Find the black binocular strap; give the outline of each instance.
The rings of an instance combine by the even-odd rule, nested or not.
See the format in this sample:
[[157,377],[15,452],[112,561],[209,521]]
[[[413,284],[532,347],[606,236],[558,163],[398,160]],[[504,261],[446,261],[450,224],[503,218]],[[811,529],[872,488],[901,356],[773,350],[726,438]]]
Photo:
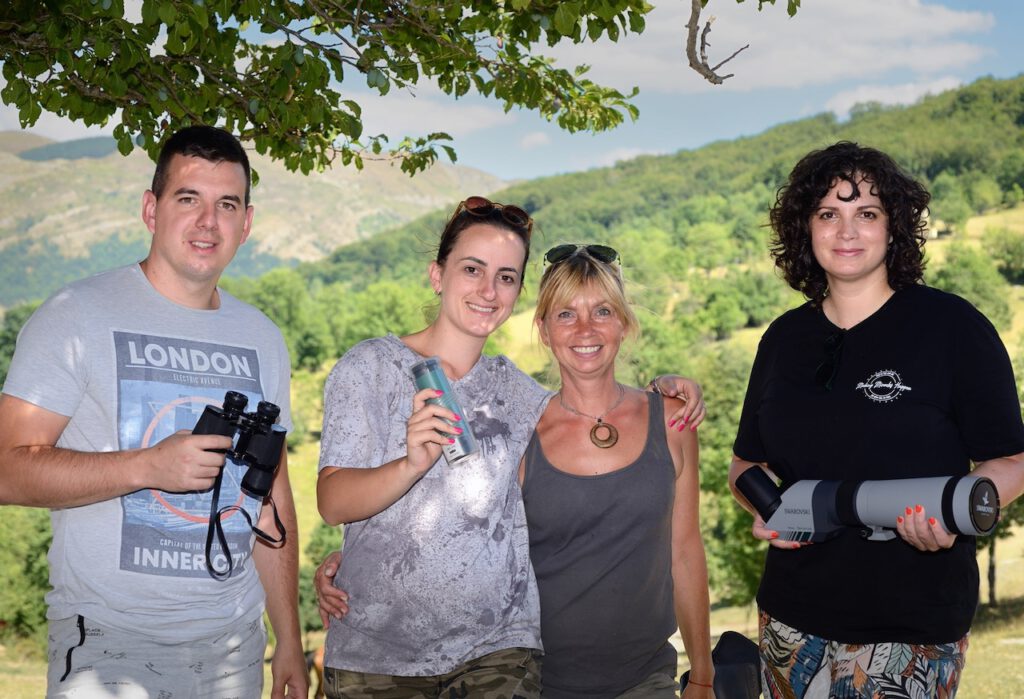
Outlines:
[[[275,526],[280,536],[276,539],[254,525],[248,512],[242,507],[233,505],[218,509],[223,468],[216,478],[214,483],[211,504],[210,518],[205,549],[206,561],[208,571],[213,579],[222,580],[228,578],[233,570],[233,561],[220,520],[224,515],[233,511],[238,511],[245,519],[252,531],[261,539],[274,546],[283,546],[286,540],[286,531],[280,519],[273,498],[268,496],[268,501],[272,509]],[[227,570],[217,570],[213,561],[212,554],[213,539],[215,534],[219,545],[227,560]]]
[[72,668],[72,654],[74,649],[83,645],[86,637],[84,623],[84,617],[78,614],[77,623],[80,635],[80,639],[78,643],[70,647],[69,648],[66,655],[66,668],[64,673],[61,677],[59,681],[62,682],[69,676]]

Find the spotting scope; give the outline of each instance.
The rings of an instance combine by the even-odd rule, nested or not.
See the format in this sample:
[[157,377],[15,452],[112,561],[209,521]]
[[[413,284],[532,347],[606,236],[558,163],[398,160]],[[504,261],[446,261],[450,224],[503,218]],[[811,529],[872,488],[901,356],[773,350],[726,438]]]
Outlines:
[[767,528],[778,532],[780,540],[803,542],[827,541],[845,528],[857,528],[868,540],[885,541],[895,538],[896,518],[904,514],[907,506],[922,505],[929,517],[935,517],[947,532],[960,535],[988,535],[994,530],[1000,511],[998,491],[991,480],[980,476],[933,477],[886,480],[845,481],[835,480],[799,480],[782,490],[760,466],[753,466],[737,478],[736,486],[761,516]]

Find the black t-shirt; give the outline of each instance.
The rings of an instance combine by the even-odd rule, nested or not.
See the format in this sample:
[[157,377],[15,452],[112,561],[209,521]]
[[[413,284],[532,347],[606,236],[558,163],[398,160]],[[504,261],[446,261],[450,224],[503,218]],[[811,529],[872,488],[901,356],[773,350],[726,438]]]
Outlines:
[[[877,312],[843,334],[830,391],[820,381],[828,376],[826,341],[839,331],[818,308],[806,304],[781,316],[765,331],[753,366],[734,450],[739,459],[767,463],[786,485],[800,479],[867,480],[968,474],[970,463],[1024,452],[1024,430],[1010,362],[999,336],[986,318],[962,298],[923,286],[915,286],[896,292]],[[923,553],[898,538],[890,542],[866,541],[852,528],[834,539],[795,550],[769,549],[757,603],[775,618],[802,631],[844,643],[906,642],[935,644],[956,641],[968,631],[978,601],[978,573],[972,537],[960,536],[950,550]]]

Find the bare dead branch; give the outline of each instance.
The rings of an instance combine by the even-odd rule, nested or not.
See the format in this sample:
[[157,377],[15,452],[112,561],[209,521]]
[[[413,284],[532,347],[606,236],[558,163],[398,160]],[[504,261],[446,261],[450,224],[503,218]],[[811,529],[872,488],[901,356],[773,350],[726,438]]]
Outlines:
[[[734,58],[745,49],[749,48],[749,44],[742,47],[727,58],[713,67],[709,65],[707,54],[708,43],[707,38],[716,17],[712,16],[708,19],[702,31],[700,29],[700,17],[703,7],[702,0],[691,0],[691,13],[689,21],[686,26],[687,30],[686,54],[690,67],[712,84],[720,84],[735,74],[719,75],[717,72],[720,67]],[[699,56],[697,42],[699,32],[700,37]]]

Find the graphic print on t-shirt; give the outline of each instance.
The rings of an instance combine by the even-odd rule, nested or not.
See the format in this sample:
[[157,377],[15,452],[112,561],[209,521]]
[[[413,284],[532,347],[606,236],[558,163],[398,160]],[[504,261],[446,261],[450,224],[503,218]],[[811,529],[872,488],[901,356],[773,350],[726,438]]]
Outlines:
[[[119,449],[148,448],[180,430],[191,430],[207,405],[221,406],[227,390],[239,391],[250,400],[246,409],[251,411],[262,398],[258,353],[252,348],[210,343],[187,339],[113,331],[117,371]],[[173,577],[207,577],[205,545],[213,492],[169,493],[152,488],[122,496],[121,570]],[[220,518],[234,562],[233,576],[241,573],[251,553],[251,528],[240,513],[234,510]],[[229,460],[225,464],[218,506],[241,505],[255,522],[259,514],[260,502],[241,493],[240,484],[246,467]],[[224,555],[216,544],[213,550],[218,569],[226,568]]]
[[899,374],[893,370],[888,369],[874,372],[866,381],[859,382],[856,386],[856,390],[861,390],[868,399],[878,403],[887,403],[897,400],[904,391],[912,391],[911,387],[904,384]]

